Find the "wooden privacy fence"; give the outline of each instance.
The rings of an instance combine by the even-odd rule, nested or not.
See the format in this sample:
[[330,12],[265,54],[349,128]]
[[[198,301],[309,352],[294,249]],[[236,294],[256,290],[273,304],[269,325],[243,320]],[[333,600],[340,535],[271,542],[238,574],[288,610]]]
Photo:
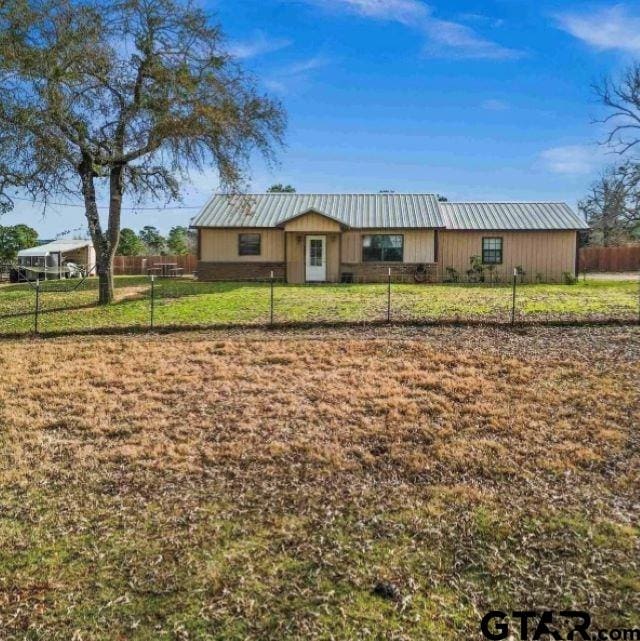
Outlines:
[[192,254],[175,255],[131,256],[116,256],[114,259],[114,271],[115,275],[147,275],[148,269],[159,263],[176,263],[178,268],[182,269],[184,275],[190,275],[196,270],[197,262],[197,257]]
[[579,253],[579,265],[580,271],[595,272],[619,272],[640,270],[640,244],[632,245],[610,246],[589,246],[580,248]]
[[[619,272],[640,270],[640,244],[607,247],[599,246],[590,246],[579,248],[579,271],[598,272]],[[116,275],[146,275],[148,269],[158,263],[172,262],[182,269],[184,275],[191,275],[197,269],[197,257],[191,253],[186,255],[116,256],[114,260],[114,271]]]

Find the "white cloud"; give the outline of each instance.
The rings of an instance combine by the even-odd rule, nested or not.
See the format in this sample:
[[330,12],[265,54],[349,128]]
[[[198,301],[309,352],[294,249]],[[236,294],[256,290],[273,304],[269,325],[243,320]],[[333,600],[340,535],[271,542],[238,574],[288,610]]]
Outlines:
[[425,51],[430,55],[442,55],[461,58],[492,59],[504,59],[520,57],[521,52],[503,46],[481,36],[468,26],[456,22],[443,20],[434,17],[431,6],[419,0],[305,0],[310,3],[339,10],[347,10],[363,17],[395,22],[424,33],[428,41]]
[[245,41],[235,41],[230,43],[229,48],[229,53],[235,57],[241,59],[246,59],[268,54],[286,48],[292,44],[290,40],[286,39],[273,39],[268,37],[262,32],[257,32],[252,39]]
[[310,58],[295,62],[275,72],[272,76],[265,79],[264,84],[268,89],[277,93],[285,94],[288,93],[292,86],[307,80],[312,72],[318,69],[325,67],[331,63],[330,59],[321,55],[317,55]]
[[483,101],[480,105],[482,109],[490,111],[505,111],[509,109],[509,104],[504,101],[497,99],[488,99]]
[[275,93],[285,94],[288,90],[286,83],[280,80],[273,78],[266,78],[263,83],[266,88],[271,91]]
[[550,148],[545,150],[540,154],[540,158],[546,169],[554,173],[569,175],[589,174],[599,167],[603,161],[603,153],[598,147],[587,145],[570,145]]
[[499,28],[505,26],[505,20],[501,18],[497,18],[477,13],[469,12],[459,14],[458,19],[464,22],[468,22],[481,25],[488,25],[494,28]]
[[640,13],[632,14],[626,6],[622,4],[600,9],[602,10],[583,13],[563,13],[555,16],[560,28],[597,49],[602,50],[621,50],[640,53]]
[[499,44],[483,38],[475,33],[470,27],[454,22],[431,19],[425,23],[424,28],[430,40],[427,50],[432,53],[438,53],[463,58],[490,59],[507,59],[521,57],[521,52],[504,47]]
[[317,55],[309,59],[300,61],[292,64],[285,70],[287,75],[300,75],[326,66],[331,63],[329,59],[321,55]]
[[405,24],[412,25],[417,20],[425,20],[429,15],[431,11],[429,6],[418,0],[328,0],[326,4],[332,4],[350,9],[364,16],[374,18],[396,21]]

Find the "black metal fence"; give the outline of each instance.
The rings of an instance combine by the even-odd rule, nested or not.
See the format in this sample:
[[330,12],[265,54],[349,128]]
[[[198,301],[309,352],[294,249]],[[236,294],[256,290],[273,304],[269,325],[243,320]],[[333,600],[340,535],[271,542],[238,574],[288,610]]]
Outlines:
[[390,272],[386,283],[375,284],[287,285],[272,278],[265,281],[200,282],[185,278],[123,277],[117,280],[116,301],[107,307],[97,305],[98,286],[95,278],[25,283],[0,286],[0,336],[9,336],[189,329],[238,326],[270,327],[320,325],[413,324],[441,324],[464,323],[504,325],[606,323],[640,324],[640,280],[594,280],[582,277],[571,285],[546,285],[522,282],[518,274],[514,273],[509,284],[480,283],[416,284],[395,283]]

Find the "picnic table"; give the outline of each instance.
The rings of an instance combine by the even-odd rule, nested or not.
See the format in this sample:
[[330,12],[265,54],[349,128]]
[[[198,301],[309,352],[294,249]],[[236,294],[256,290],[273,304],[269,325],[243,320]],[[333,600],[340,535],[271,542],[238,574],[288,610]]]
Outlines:
[[154,264],[149,270],[160,270],[160,277],[167,277],[171,275],[175,275],[176,270],[178,270],[178,263],[174,262],[159,262]]

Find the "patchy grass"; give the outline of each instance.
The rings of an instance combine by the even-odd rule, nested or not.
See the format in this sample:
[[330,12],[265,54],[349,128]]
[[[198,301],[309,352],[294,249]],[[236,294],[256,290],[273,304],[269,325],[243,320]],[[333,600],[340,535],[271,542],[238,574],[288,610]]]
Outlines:
[[[234,323],[261,324],[269,321],[270,292],[268,283],[201,283],[185,280],[158,280],[155,287],[155,322],[156,326],[187,325],[196,326]],[[77,283],[51,281],[42,285],[40,331],[55,332],[88,329],[148,326],[150,319],[150,282],[145,277],[118,277],[116,281],[117,303],[107,308],[96,307],[97,285],[93,278],[74,290]],[[589,320],[615,319],[626,320],[637,317],[640,293],[636,282],[625,280],[588,280],[572,285],[519,285],[517,293],[517,318],[524,321],[566,319]],[[511,289],[507,286],[463,285],[423,285],[393,284],[392,289],[392,318],[396,320],[452,320],[461,319],[509,321],[511,307]],[[387,285],[344,285],[294,286],[277,284],[274,293],[274,321],[279,322],[368,322],[384,320],[387,314]],[[0,334],[27,333],[33,330],[34,290],[28,285],[0,286]]]
[[[0,355],[0,622],[3,639],[64,640],[440,639],[478,638],[479,619],[488,609],[576,608],[589,610],[600,627],[637,626],[640,609],[640,520],[639,487],[640,335],[636,329],[426,330],[397,329],[355,332],[207,333],[169,337],[92,338],[2,343]],[[382,580],[397,587],[397,599],[383,599],[372,590]]]

